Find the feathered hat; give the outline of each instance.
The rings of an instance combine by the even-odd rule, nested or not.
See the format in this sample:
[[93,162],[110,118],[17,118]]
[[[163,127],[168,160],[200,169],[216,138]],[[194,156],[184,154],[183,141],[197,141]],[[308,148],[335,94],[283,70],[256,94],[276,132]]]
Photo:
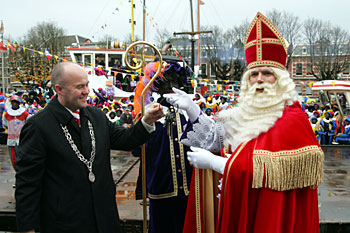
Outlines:
[[[173,71],[185,74],[187,78],[190,74],[190,73],[187,67],[182,67],[179,63],[175,62],[163,62],[161,69],[161,71],[156,79],[151,85],[149,89],[147,91],[145,95],[145,105],[151,103],[150,99],[152,92],[156,92],[159,90],[158,88],[161,84],[162,83],[167,81],[166,75],[167,71]],[[134,99],[134,109],[137,116],[141,111],[141,96],[142,92],[146,86],[150,81],[152,78],[156,73],[159,67],[159,62],[152,62],[148,64],[147,64],[145,68],[144,69],[144,75],[138,84],[136,88]]]
[[277,28],[262,14],[259,11],[251,23],[246,36],[244,45],[247,64],[248,70],[256,67],[269,66],[285,70],[286,62],[288,51],[289,45]]
[[13,95],[10,97],[10,101],[16,101],[20,103],[22,102],[22,100],[19,96],[15,95]]

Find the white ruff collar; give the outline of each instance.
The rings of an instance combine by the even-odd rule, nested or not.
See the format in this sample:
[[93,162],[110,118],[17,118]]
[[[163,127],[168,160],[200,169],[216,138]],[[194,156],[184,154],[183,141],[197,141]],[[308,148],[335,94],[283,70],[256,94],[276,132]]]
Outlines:
[[7,109],[7,111],[10,116],[19,116],[23,114],[26,110],[25,108],[21,107],[19,109],[15,110],[14,111],[11,107]]

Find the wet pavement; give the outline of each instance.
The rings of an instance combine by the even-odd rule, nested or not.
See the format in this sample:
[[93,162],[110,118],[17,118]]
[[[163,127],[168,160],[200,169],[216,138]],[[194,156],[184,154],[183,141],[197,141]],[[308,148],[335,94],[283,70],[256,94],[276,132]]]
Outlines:
[[[350,146],[329,146],[323,148],[325,155],[324,182],[319,186],[319,208],[321,228],[321,232],[349,232],[350,218]],[[117,151],[112,151],[111,162],[114,179],[117,184],[117,193],[116,197],[120,216],[122,222],[135,222],[131,224],[142,224],[142,208],[141,201],[135,199],[135,191],[139,165],[138,158],[133,157],[129,152]],[[1,218],[5,219],[5,214],[14,215],[14,200],[13,196],[14,190],[12,186],[15,181],[13,168],[9,159],[7,147],[4,145],[0,145],[0,230],[2,230]],[[340,225],[344,230],[338,230]],[[127,232],[137,232],[135,231],[124,231]]]
[[320,223],[346,223],[350,224],[350,146],[327,146],[322,147],[325,154],[324,179],[323,184],[319,188],[319,203]]

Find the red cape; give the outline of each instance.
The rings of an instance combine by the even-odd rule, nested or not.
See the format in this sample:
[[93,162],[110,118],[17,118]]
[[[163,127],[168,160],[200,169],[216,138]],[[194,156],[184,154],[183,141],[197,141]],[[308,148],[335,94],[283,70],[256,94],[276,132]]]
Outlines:
[[301,110],[300,105],[297,103],[285,109],[283,115],[268,132],[260,134],[257,138],[239,146],[227,162],[223,176],[223,183],[219,207],[218,220],[216,233],[298,233],[302,232],[319,233],[318,199],[317,186],[322,182],[323,162],[323,153],[317,141],[307,118]]

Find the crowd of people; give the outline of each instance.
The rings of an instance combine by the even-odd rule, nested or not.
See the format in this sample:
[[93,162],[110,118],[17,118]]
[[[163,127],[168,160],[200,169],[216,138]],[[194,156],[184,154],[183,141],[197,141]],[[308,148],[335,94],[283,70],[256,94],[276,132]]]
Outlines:
[[196,93],[194,99],[193,97],[194,104],[195,103],[199,106],[201,111],[202,111],[208,116],[212,118],[213,118],[215,114],[223,110],[226,110],[233,107],[238,103],[234,101],[231,101],[230,97],[226,96],[222,96],[218,93],[212,95],[206,94],[202,97],[200,93]]
[[310,122],[317,139],[321,145],[344,144],[350,144],[350,116],[342,116],[341,112],[338,105],[336,104],[321,105],[317,103],[311,104],[305,104],[303,101],[302,106],[302,110],[304,111]]

